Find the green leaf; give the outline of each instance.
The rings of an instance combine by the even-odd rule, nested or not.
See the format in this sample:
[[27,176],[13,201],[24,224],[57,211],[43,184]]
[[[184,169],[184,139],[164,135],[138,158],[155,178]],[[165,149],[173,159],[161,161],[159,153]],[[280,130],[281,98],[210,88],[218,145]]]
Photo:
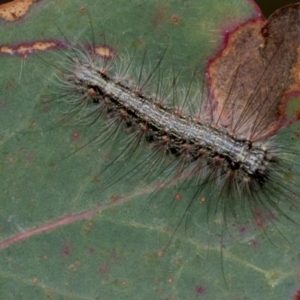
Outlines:
[[[172,201],[179,188],[174,185],[157,192],[142,176],[134,176],[103,189],[106,183],[121,175],[118,171],[124,163],[114,164],[102,175],[101,170],[114,160],[127,135],[110,145],[90,144],[76,152],[98,134],[97,126],[52,126],[61,116],[62,107],[43,103],[45,96],[56,90],[55,75],[67,52],[62,50],[30,55],[24,60],[17,56],[1,56],[0,125],[0,178],[1,186],[0,235],[0,291],[5,299],[192,299],[200,297],[206,299],[286,299],[292,296],[297,283],[297,247],[299,243],[298,226],[278,223],[278,228],[269,225],[267,234],[255,230],[243,233],[230,224],[233,234],[226,234],[223,224],[216,224],[216,229],[211,232],[207,224],[205,204],[199,202],[185,232],[185,220],[176,228],[193,193],[182,191],[181,201]],[[81,43],[104,42],[116,46],[117,51],[133,57],[134,65],[140,66],[143,60],[143,49],[148,49],[143,68],[151,70],[157,61],[157,54],[167,50],[163,63],[166,69],[165,74],[172,76],[180,71],[180,84],[188,85],[196,68],[200,77],[207,60],[220,49],[224,31],[255,16],[255,10],[248,1],[237,0],[219,1],[174,0],[156,1],[83,1],[75,0],[69,1],[50,0],[38,2],[24,19],[15,23],[1,23],[1,45],[15,46],[41,40]],[[282,133],[283,139],[291,140],[295,126]],[[133,157],[126,165],[130,170],[137,162],[139,157]],[[145,146],[140,155],[149,152]]]

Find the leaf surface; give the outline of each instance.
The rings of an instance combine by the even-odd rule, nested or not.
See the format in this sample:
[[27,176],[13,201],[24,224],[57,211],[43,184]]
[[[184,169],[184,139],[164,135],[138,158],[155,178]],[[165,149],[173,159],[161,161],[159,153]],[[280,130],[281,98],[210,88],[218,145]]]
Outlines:
[[[223,224],[216,224],[216,230],[210,231],[207,222],[205,204],[198,203],[185,231],[185,219],[169,241],[194,193],[173,186],[157,191],[140,176],[129,177],[103,189],[103,184],[114,180],[124,162],[114,164],[102,175],[101,170],[115,158],[127,137],[110,144],[91,144],[71,154],[95,137],[99,129],[95,126],[51,126],[59,119],[64,108],[43,103],[45,96],[55,89],[55,75],[61,60],[65,59],[66,52],[61,49],[27,56],[24,60],[17,56],[1,55],[0,126],[0,180],[1,184],[0,237],[1,294],[14,299],[192,299],[289,299],[296,288],[298,268],[296,263],[299,227],[278,223],[279,230],[269,225],[267,236],[261,231],[233,230],[234,235],[225,235]],[[116,49],[122,54],[128,52],[133,59],[133,65],[140,66],[143,59],[143,49],[148,49],[143,69],[151,69],[157,60],[156,54],[168,49],[163,63],[171,77],[181,71],[179,84],[188,85],[196,66],[201,74],[207,61],[220,49],[224,31],[259,15],[249,1],[171,1],[65,1],[39,1],[25,18],[15,23],[1,23],[1,44],[16,47],[36,41],[57,41],[84,44],[106,40],[107,44],[117,45]],[[297,128],[294,126],[282,133],[282,141],[290,142]],[[126,168],[132,169],[140,157],[134,157],[126,163]],[[182,195],[181,201],[172,201],[179,190]],[[147,155],[147,147],[138,155]],[[167,250],[162,256],[162,251],[170,243]],[[282,238],[281,232],[290,242]],[[228,286],[227,290],[224,280],[224,275]]]

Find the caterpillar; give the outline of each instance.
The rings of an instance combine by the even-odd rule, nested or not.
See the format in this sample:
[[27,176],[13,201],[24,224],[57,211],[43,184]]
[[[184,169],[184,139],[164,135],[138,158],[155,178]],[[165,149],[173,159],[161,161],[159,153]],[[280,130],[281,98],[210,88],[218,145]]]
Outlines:
[[[192,85],[180,94],[175,80],[166,83],[160,78],[156,86],[151,82],[155,74],[161,72],[160,65],[164,55],[159,59],[155,68],[145,76],[143,66],[137,71],[132,70],[130,63],[125,64],[109,47],[90,47],[90,53],[75,49],[65,62],[59,78],[60,86],[58,101],[63,101],[70,107],[66,115],[77,122],[97,126],[99,119],[105,119],[105,125],[96,136],[100,146],[115,139],[121,133],[126,131],[128,140],[121,149],[121,154],[111,164],[115,163],[119,160],[127,160],[125,153],[133,157],[143,144],[148,144],[151,152],[146,159],[142,159],[133,168],[128,170],[120,178],[135,174],[156,178],[156,164],[161,164],[162,157],[167,157],[168,167],[163,173],[163,187],[174,181],[190,180],[189,184],[196,190],[187,205],[186,213],[197,199],[205,199],[207,191],[217,189],[217,193],[208,200],[208,210],[215,214],[220,208],[225,223],[228,213],[237,218],[241,212],[249,211],[256,218],[255,212],[261,210],[263,214],[271,215],[275,212],[286,215],[277,203],[280,198],[295,206],[296,188],[286,187],[286,178],[289,173],[290,159],[283,155],[284,147],[274,141],[278,131],[286,125],[283,112],[285,104],[283,96],[296,81],[295,75],[291,70],[297,59],[296,46],[299,39],[297,31],[292,31],[288,36],[283,32],[276,31],[279,22],[284,27],[294,26],[298,16],[298,5],[287,7],[284,16],[281,10],[276,13],[264,24],[249,23],[242,29],[233,34],[228,48],[239,51],[241,41],[252,49],[236,65],[227,80],[222,73],[232,61],[232,54],[222,54],[221,58],[211,63],[208,68],[210,86],[204,91],[193,92]],[[264,71],[249,80],[247,76],[257,73],[257,63],[264,67]],[[284,66],[284,72],[274,70],[274,65],[279,59]],[[137,80],[133,79],[132,73],[137,73]],[[259,28],[259,38],[255,37]],[[101,53],[99,58],[97,51]]]

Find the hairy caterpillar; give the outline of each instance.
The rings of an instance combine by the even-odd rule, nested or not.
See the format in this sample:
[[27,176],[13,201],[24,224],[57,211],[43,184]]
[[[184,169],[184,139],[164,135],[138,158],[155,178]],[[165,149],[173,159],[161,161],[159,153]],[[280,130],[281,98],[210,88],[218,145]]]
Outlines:
[[[143,66],[136,72],[138,80],[133,79],[131,63],[124,64],[109,47],[91,48],[92,53],[75,50],[64,64],[60,79],[60,88],[58,101],[64,101],[70,107],[66,114],[68,118],[75,118],[76,122],[91,125],[95,128],[99,119],[105,119],[106,125],[96,136],[100,146],[115,139],[121,132],[128,132],[128,141],[110,165],[120,160],[127,160],[126,155],[134,156],[140,149],[143,143],[149,144],[152,151],[146,159],[142,159],[118,179],[118,171],[114,175],[113,183],[133,174],[152,177],[151,182],[156,175],[156,164],[161,164],[162,157],[169,157],[167,169],[163,173],[163,182],[158,184],[157,189],[175,181],[189,180],[195,191],[192,198],[187,205],[186,213],[196,200],[204,199],[210,194],[209,190],[218,189],[218,193],[208,199],[208,210],[215,214],[220,208],[225,223],[228,212],[235,217],[248,210],[256,218],[255,212],[260,211],[260,214],[271,215],[275,212],[283,214],[278,202],[279,197],[294,205],[295,188],[287,188],[285,182],[289,173],[290,159],[282,154],[283,147],[274,142],[275,133],[283,126],[283,113],[278,111],[280,106],[284,107],[283,96],[295,82],[294,75],[288,73],[295,63],[297,55],[294,50],[286,51],[292,40],[296,46],[299,39],[297,32],[288,36],[275,30],[278,22],[283,22],[285,27],[294,25],[298,15],[298,5],[288,7],[287,17],[278,12],[264,25],[260,25],[260,38],[256,41],[252,34],[257,31],[257,24],[249,24],[242,35],[251,37],[244,43],[248,46],[252,44],[253,51],[251,60],[244,56],[234,69],[228,85],[217,71],[227,68],[225,60],[229,58],[224,54],[223,66],[218,67],[219,61],[210,64],[209,70],[213,87],[209,87],[207,96],[203,91],[193,92],[192,84],[187,90],[180,93],[175,80],[166,84],[161,81],[156,84],[151,83],[155,73],[160,73],[161,57],[154,69],[145,76]],[[249,82],[244,82],[247,75],[252,75],[253,69],[249,62],[255,60],[265,66],[263,72]],[[287,70],[282,80],[280,72],[274,71],[272,66],[280,59]],[[231,48],[238,47],[240,37],[233,37]],[[225,82],[224,86],[218,87],[214,81]],[[265,92],[267,83],[271,87]],[[103,56],[97,58],[97,51]],[[149,92],[151,86],[154,93]],[[117,71],[111,70],[119,67]]]

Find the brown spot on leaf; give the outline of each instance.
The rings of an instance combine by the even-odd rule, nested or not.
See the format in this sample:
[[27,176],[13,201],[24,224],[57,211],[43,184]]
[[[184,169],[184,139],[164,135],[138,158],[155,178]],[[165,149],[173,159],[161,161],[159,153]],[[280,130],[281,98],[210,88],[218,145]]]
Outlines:
[[17,84],[13,81],[9,81],[11,82],[8,82],[7,87],[8,88],[10,89],[15,87],[16,85]]
[[175,25],[179,24],[180,19],[178,15],[173,15],[171,18],[171,22]]
[[81,137],[80,133],[76,131],[74,131],[73,133],[72,131],[71,139],[72,137],[72,141],[76,142],[80,141]]
[[92,182],[99,182],[99,177],[95,176],[92,177]]
[[94,222],[93,221],[89,221],[85,226],[84,229],[85,233],[89,233],[91,230],[94,224]]
[[63,257],[67,257],[71,256],[73,249],[73,245],[70,243],[65,243],[61,250],[61,253]]
[[40,0],[15,0],[10,2],[3,4],[0,5],[0,17],[7,21],[15,21],[17,20],[26,14],[29,10],[31,6],[34,2],[38,2]]
[[7,46],[4,46],[4,45],[0,47],[0,53],[4,54],[8,54],[13,55],[14,53],[12,48]]
[[137,39],[136,43],[139,47],[140,46],[144,44],[144,40],[142,38],[138,38],[140,39]]
[[164,230],[164,232],[169,233],[171,232],[171,229],[169,227],[165,227]]
[[294,296],[294,300],[300,300],[300,290],[298,290]]
[[274,219],[275,218],[273,214],[271,213],[258,210],[254,210],[252,213],[254,217],[254,225],[255,225],[260,228],[263,228],[268,225],[268,223],[272,222]]
[[35,121],[31,121],[29,127],[31,129],[35,128],[36,124],[36,122]]
[[247,227],[246,226],[242,226],[238,229],[241,234],[245,234],[243,233],[247,232]]
[[175,196],[176,200],[180,201],[181,199],[182,201],[182,195],[179,193],[178,192]]
[[80,9],[80,13],[83,14],[87,13],[86,12],[86,8],[85,7],[81,7]]
[[203,295],[205,293],[206,289],[206,288],[200,285],[196,286],[195,290],[195,294],[198,295]]
[[235,135],[243,136],[252,141],[261,140],[276,133],[285,124],[287,95],[299,89],[300,77],[299,73],[300,67],[300,4],[293,4],[278,10],[267,21],[257,20],[252,20],[240,26],[233,32],[228,35],[225,47],[209,64],[208,69],[210,88],[210,102],[206,110],[206,115],[217,125],[227,127],[230,132]]
[[32,54],[38,52],[42,52],[54,49],[63,48],[67,46],[61,42],[57,41],[36,41],[34,42],[28,43],[24,43],[17,45],[13,46],[5,45],[0,45],[0,54],[16,55],[19,56],[24,59],[30,54]]
[[108,59],[112,59],[115,55],[115,53],[112,48],[111,48],[107,46],[94,46],[92,50],[93,54],[94,54],[103,58]]
[[49,165],[52,169],[56,169],[57,165],[53,162],[52,161]]
[[164,256],[163,255],[163,251],[159,251],[158,253],[157,251],[157,256],[160,257]]

